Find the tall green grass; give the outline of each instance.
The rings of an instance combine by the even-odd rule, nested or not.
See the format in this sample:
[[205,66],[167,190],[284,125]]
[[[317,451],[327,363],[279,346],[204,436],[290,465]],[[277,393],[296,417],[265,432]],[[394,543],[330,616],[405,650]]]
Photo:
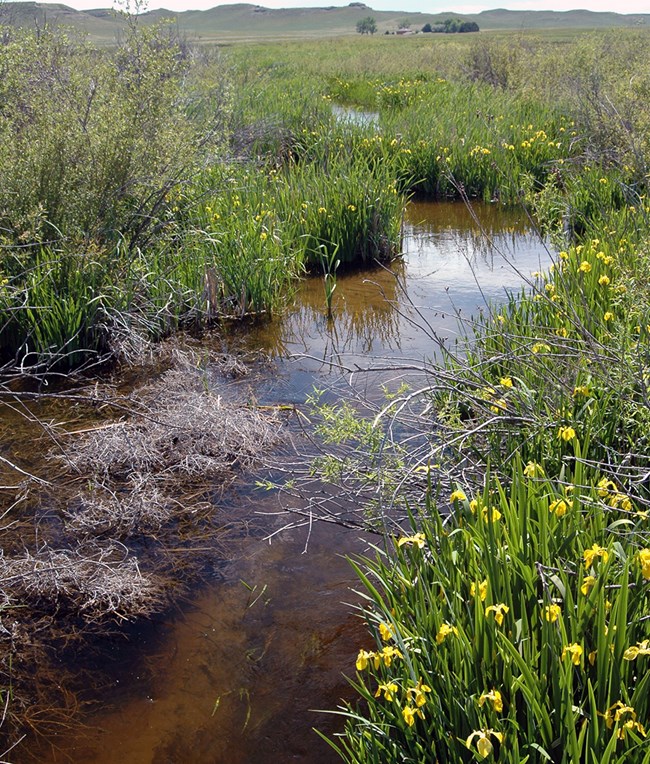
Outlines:
[[337,747],[348,762],[424,761],[577,762],[647,761],[650,753],[645,734],[649,715],[648,694],[649,627],[645,618],[648,580],[645,516],[611,503],[613,483],[604,488],[598,474],[577,468],[571,478],[550,479],[520,462],[515,465],[507,486],[487,475],[483,488],[468,497],[460,490],[453,493],[454,521],[444,525],[433,498],[413,522],[412,533],[387,540],[388,547],[356,566],[367,600],[366,617],[376,642],[372,649],[360,645],[355,686],[368,711],[358,714],[349,708],[345,738]]

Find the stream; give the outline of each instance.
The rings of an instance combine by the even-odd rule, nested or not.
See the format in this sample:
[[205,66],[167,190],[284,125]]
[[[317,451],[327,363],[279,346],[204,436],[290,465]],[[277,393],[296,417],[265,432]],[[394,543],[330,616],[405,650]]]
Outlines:
[[[61,662],[77,664],[85,677],[83,725],[29,740],[10,755],[13,762],[81,762],[88,764],[278,764],[290,761],[329,764],[340,760],[312,728],[331,735],[343,727],[341,718],[328,712],[355,696],[344,675],[354,676],[354,661],[360,647],[371,647],[363,622],[354,611],[356,581],[345,555],[364,553],[369,542],[359,532],[317,522],[312,528],[287,528],[287,515],[279,514],[277,496],[248,488],[242,481],[226,501],[228,521],[238,526],[227,538],[227,551],[172,609],[145,622],[128,625],[117,636],[97,638],[78,655],[61,657]],[[370,370],[357,376],[366,396],[380,396],[380,384],[394,377],[386,363],[408,366],[438,357],[440,343],[453,343],[459,336],[459,319],[467,321],[490,301],[505,301],[507,288],[517,290],[531,273],[549,266],[550,251],[522,212],[476,203],[471,212],[461,203],[410,202],[404,224],[403,256],[390,267],[339,275],[334,300],[334,321],[327,321],[322,278],[303,281],[283,318],[235,331],[226,343],[236,352],[261,351],[271,359],[270,369],[255,380],[255,397],[261,404],[303,404],[315,384],[336,394],[343,370]]]

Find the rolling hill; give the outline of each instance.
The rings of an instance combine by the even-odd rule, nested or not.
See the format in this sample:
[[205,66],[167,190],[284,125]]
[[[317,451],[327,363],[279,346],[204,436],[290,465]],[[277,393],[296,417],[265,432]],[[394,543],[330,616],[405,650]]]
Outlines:
[[[400,24],[408,23],[416,31],[426,23],[436,24],[450,16],[476,22],[482,30],[599,29],[621,27],[650,28],[650,14],[623,14],[577,10],[561,12],[545,11],[512,11],[499,9],[464,15],[451,12],[432,14],[397,11],[376,11],[361,2],[353,2],[348,5],[313,8],[271,9],[262,6],[243,3],[217,6],[209,10],[177,12],[158,10],[143,13],[140,20],[147,25],[167,18],[177,24],[180,31],[190,38],[208,42],[222,42],[257,39],[305,38],[354,34],[357,21],[371,14],[376,20],[379,33],[396,30]],[[24,26],[65,25],[78,29],[98,43],[111,43],[124,25],[123,19],[110,9],[77,11],[62,4],[47,4],[35,2],[7,2],[0,5],[0,24]]]

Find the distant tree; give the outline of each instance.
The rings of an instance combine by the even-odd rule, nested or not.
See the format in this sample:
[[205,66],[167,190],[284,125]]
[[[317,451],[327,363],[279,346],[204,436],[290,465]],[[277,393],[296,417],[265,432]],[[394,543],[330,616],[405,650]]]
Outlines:
[[422,28],[421,31],[424,33],[430,33],[433,31],[432,26],[430,23],[426,23]]
[[477,23],[470,21],[462,21],[458,18],[447,18],[443,22],[432,27],[431,31],[437,33],[453,33],[476,32],[480,31]]
[[411,25],[408,19],[407,19],[400,21],[398,25],[398,29],[403,30],[410,29]]
[[377,31],[377,27],[374,17],[368,16],[359,20],[356,25],[356,31],[360,34],[369,34],[373,35]]

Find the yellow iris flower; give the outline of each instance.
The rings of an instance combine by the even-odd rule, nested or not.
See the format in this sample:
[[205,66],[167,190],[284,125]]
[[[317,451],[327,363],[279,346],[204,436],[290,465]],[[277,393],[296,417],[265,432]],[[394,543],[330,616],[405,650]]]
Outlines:
[[409,727],[414,724],[416,715],[423,719],[424,719],[424,714],[420,708],[414,708],[410,706],[405,706],[402,710],[402,715],[406,723]]
[[423,548],[426,543],[426,538],[423,533],[416,533],[414,536],[402,537],[397,542],[398,547],[401,547],[407,544],[416,546],[419,548]]
[[532,478],[544,477],[545,473],[543,467],[539,464],[530,460],[527,464],[523,471],[524,476]]
[[488,692],[480,695],[478,702],[480,708],[488,701],[492,704],[493,710],[498,713],[503,712],[503,700],[500,691],[493,689]]
[[545,619],[549,622],[553,623],[556,622],[561,614],[561,610],[560,606],[554,603],[545,607],[544,612]]
[[466,747],[470,749],[475,738],[477,738],[476,747],[479,754],[482,758],[485,758],[491,754],[493,750],[493,745],[490,739],[492,737],[498,740],[499,744],[503,742],[503,733],[495,731],[491,729],[483,729],[472,732],[466,740]]
[[[479,597],[481,601],[485,601],[487,595],[488,589],[488,579],[486,579],[478,583],[478,591]],[[475,598],[477,591],[477,585],[473,582],[470,586],[470,595]]]
[[487,617],[490,612],[494,612],[494,617],[496,622],[500,627],[503,623],[505,614],[509,612],[510,607],[503,603],[492,605],[488,606],[485,610],[485,616]]
[[583,554],[585,566],[585,569],[589,569],[593,564],[594,560],[597,558],[602,558],[604,564],[608,561],[609,555],[607,550],[595,543],[594,543],[591,548],[585,550]]
[[454,626],[447,623],[443,623],[440,627],[436,636],[436,643],[439,645],[443,643],[447,636],[453,634],[457,636],[458,634],[458,629]]
[[650,549],[648,548],[639,550],[638,555],[639,561],[641,565],[642,574],[645,579],[650,579]]
[[581,586],[581,593],[586,596],[588,595],[591,589],[596,583],[596,578],[590,575],[584,577],[583,582]]
[[387,684],[380,684],[374,696],[376,698],[380,697],[383,691],[384,697],[387,701],[391,701],[398,690],[397,684],[393,683]]
[[407,690],[407,695],[410,702],[412,696],[413,696],[416,707],[420,708],[426,704],[426,693],[430,693],[432,691],[430,687],[422,682],[421,677],[416,686]]
[[639,643],[635,646],[630,647],[624,652],[623,657],[625,660],[632,661],[636,659],[640,655],[650,655],[650,648],[649,646],[650,640],[645,640]]
[[562,440],[566,442],[572,441],[576,437],[576,433],[573,427],[569,426],[560,426],[558,433],[558,437]]
[[577,666],[580,665],[582,655],[584,651],[581,645],[577,643],[572,643],[572,644],[565,646],[562,651],[561,658],[563,661],[567,654],[571,656],[572,663]]

